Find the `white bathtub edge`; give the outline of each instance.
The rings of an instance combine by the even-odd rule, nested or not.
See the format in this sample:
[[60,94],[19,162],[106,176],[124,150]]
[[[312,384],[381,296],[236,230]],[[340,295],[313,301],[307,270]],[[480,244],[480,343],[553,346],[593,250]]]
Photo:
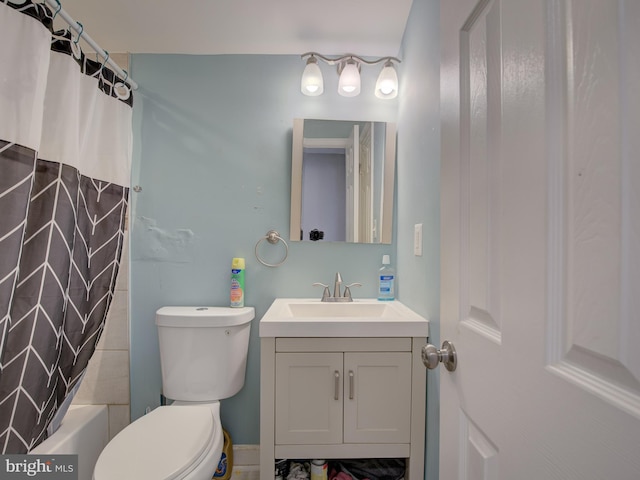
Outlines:
[[93,470],[98,457],[108,442],[108,407],[104,405],[72,405],[65,416],[59,429],[53,434],[29,453],[34,454],[78,454],[78,480],[92,480]]

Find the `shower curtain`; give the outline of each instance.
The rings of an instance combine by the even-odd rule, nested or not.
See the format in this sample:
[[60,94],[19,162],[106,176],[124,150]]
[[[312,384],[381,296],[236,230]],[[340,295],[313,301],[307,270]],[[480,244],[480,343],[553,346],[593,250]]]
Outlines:
[[48,426],[84,371],[102,331],[114,290],[122,248],[129,183],[132,137],[131,116],[132,98],[103,62],[90,60],[79,50],[77,35],[68,31],[53,31],[53,13],[44,5],[26,1],[0,0],[0,453],[26,453],[46,438]]

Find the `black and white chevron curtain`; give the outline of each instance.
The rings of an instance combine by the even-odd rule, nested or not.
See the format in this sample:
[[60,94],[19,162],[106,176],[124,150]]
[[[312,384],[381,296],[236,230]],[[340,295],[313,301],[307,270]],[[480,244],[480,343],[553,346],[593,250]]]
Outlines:
[[0,0],[0,453],[26,453],[46,438],[48,426],[84,371],[102,331],[114,291],[122,249],[130,171],[132,136],[131,115],[132,97],[122,100],[113,87],[120,80],[99,61],[90,60],[78,48],[76,35],[66,31],[53,31],[53,13],[44,5],[26,1],[11,2]]

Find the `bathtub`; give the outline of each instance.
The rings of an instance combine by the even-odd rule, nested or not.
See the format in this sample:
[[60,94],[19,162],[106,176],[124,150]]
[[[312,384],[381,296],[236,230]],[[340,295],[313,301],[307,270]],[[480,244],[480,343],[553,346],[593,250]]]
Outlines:
[[108,411],[106,405],[72,405],[67,412],[58,430],[29,453],[34,454],[78,454],[78,480],[92,480],[93,470],[99,455],[108,442]]

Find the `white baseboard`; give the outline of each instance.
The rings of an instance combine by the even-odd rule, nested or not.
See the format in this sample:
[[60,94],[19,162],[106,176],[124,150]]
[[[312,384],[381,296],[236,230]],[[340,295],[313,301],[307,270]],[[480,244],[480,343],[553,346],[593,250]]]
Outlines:
[[259,466],[260,462],[259,445],[246,444],[244,445],[233,445],[233,466]]
[[259,480],[260,474],[259,465],[245,466],[240,465],[236,466],[234,465],[232,472],[231,480]]

